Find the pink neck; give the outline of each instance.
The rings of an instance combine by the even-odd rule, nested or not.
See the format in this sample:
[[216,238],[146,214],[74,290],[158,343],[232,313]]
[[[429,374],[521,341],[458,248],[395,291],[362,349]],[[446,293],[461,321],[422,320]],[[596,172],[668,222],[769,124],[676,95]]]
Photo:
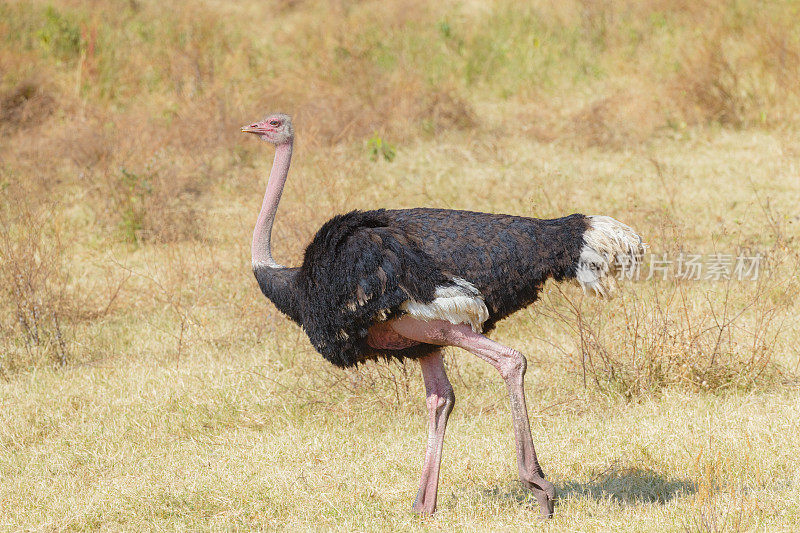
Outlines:
[[253,267],[260,266],[266,266],[272,268],[282,268],[273,258],[271,251],[271,232],[275,216],[287,176],[290,164],[293,146],[292,139],[283,144],[276,146],[275,156],[262,205],[254,230],[251,248]]

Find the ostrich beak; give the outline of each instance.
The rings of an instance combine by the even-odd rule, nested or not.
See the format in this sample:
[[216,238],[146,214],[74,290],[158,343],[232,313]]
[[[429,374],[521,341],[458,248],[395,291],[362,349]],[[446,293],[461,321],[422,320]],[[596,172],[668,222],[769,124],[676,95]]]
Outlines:
[[259,129],[257,124],[252,124],[247,126],[243,126],[240,131],[244,133],[251,133],[255,134],[262,133]]

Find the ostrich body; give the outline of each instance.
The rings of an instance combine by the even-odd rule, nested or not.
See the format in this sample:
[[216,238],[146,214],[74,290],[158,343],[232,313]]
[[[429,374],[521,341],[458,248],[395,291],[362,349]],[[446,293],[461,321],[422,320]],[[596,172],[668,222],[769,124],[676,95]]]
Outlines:
[[429,437],[420,485],[413,508],[427,515],[435,511],[442,447],[447,420],[455,401],[453,389],[446,375],[442,355],[443,346],[459,346],[493,365],[506,383],[510,399],[519,474],[523,484],[535,494],[543,517],[552,517],[556,488],[545,478],[534,449],[524,395],[525,356],[484,336],[497,321],[534,302],[546,279],[574,279],[591,292],[604,296],[612,289],[612,274],[621,268],[635,267],[645,249],[641,238],[627,226],[609,217],[576,215],[549,220],[465,211],[423,208],[399,210],[356,211],[336,216],[323,225],[306,249],[302,266],[290,268],[275,263],[271,253],[271,230],[291,160],[294,133],[289,115],[274,114],[241,129],[275,145],[276,153],[252,242],[253,271],[263,293],[278,309],[303,327],[315,349],[335,366],[348,367],[376,358],[418,359],[422,370],[429,413]]

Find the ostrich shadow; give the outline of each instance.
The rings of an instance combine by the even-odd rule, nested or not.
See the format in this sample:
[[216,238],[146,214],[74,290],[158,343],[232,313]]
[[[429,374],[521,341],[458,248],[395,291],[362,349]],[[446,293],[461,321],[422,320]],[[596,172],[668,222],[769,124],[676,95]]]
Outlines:
[[[695,482],[683,479],[671,479],[650,469],[611,467],[601,472],[586,482],[554,480],[559,500],[589,498],[600,501],[610,501],[620,505],[633,505],[643,503],[654,503],[662,505],[678,497],[695,493],[697,489]],[[482,491],[482,497],[488,500],[512,502],[533,509],[538,509],[537,502],[532,492],[525,489],[519,481],[512,484],[498,485]]]

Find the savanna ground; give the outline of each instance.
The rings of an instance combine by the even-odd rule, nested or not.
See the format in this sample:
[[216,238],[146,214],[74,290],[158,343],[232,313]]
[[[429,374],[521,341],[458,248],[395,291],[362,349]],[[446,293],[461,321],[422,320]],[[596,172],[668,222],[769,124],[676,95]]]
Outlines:
[[[204,1],[10,1],[0,4],[0,523],[5,530],[370,530],[791,531],[800,528],[800,437],[798,243],[800,180],[800,4],[780,1],[512,2],[420,2]],[[303,333],[262,298],[250,271],[249,240],[272,157],[271,147],[240,135],[237,129],[271,109],[294,113],[297,136],[294,163],[273,236],[279,262],[296,265],[315,229],[331,215],[355,208],[435,206],[553,217],[573,212],[609,214],[642,232],[656,257],[689,254],[763,255],[758,280],[679,280],[675,275],[627,284],[615,301],[587,299],[573,286],[548,284],[539,303],[502,323],[493,336],[529,355],[527,393],[539,459],[561,493],[554,520],[540,524],[536,504],[517,484],[511,423],[502,382],[492,369],[463,351],[448,352],[447,365],[458,396],[446,439],[438,514],[422,519],[410,514],[425,443],[425,398],[417,365],[371,364],[349,371],[335,370],[313,351]]]

